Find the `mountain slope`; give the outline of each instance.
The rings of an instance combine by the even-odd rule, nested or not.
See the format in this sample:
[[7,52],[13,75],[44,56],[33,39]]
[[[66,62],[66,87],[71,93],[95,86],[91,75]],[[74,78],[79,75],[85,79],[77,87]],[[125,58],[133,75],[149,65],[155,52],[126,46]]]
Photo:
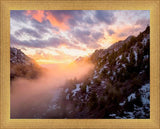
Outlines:
[[10,74],[11,80],[12,80],[18,77],[24,77],[22,78],[32,79],[36,78],[41,74],[42,70],[40,66],[32,59],[25,55],[20,49],[14,48],[10,48],[10,64],[11,70]]
[[[68,82],[68,86],[63,89],[61,97],[62,103],[57,102],[58,108],[52,109],[57,112],[61,112],[61,116],[55,115],[50,112],[44,117],[48,117],[48,114],[52,118],[99,118],[150,118],[150,84],[150,51],[150,27],[148,26],[145,31],[141,33],[136,37],[132,36],[128,37],[125,41],[118,42],[107,49],[96,50],[91,56],[90,60],[94,63],[95,67],[94,71],[91,72],[89,76],[82,80],[77,81],[75,80]],[[63,109],[63,114],[61,111]]]

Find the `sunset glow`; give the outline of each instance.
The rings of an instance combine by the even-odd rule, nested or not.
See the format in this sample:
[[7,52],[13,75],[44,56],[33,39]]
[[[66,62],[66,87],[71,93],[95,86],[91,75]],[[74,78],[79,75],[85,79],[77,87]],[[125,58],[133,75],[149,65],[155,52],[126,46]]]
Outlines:
[[132,10],[128,11],[126,10],[122,11],[118,10],[114,11],[106,10],[60,10],[24,10],[12,10],[10,19],[11,27],[10,39],[11,47],[15,47],[20,49],[27,55],[35,59],[37,63],[42,64],[66,63],[70,63],[80,56],[88,56],[92,53],[97,49],[106,48],[118,41],[126,38],[131,35],[137,35],[144,30],[149,23],[149,11],[143,10]]

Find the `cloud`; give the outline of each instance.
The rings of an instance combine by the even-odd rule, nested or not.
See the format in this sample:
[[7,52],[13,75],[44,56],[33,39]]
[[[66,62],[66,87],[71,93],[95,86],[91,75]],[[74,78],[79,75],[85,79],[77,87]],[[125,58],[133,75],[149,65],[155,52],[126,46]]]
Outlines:
[[89,37],[90,35],[90,31],[88,30],[84,30],[76,29],[73,33],[73,34],[77,40],[83,43],[88,43]]
[[135,24],[135,25],[139,25],[145,27],[148,25],[150,25],[150,20],[148,19],[138,19]]
[[[20,23],[19,24],[18,29],[27,28],[31,28],[36,30],[37,32],[42,34],[43,35],[45,33],[49,33],[49,30],[57,31],[58,33],[59,29],[56,27],[52,26],[52,25],[49,21],[45,19],[46,16],[45,11],[41,11],[41,10],[38,11],[34,10],[30,11],[20,10],[11,10],[10,13],[11,11],[10,17],[11,15],[11,19],[15,19],[13,20]],[[17,26],[12,25],[11,28],[17,28]]]
[[43,34],[48,33],[50,33],[49,30],[53,31],[53,29],[56,33],[57,32],[60,30],[56,27],[53,27],[48,20],[46,21],[41,22],[43,23],[36,22],[38,21],[33,21],[31,22],[32,28],[33,26],[35,30],[36,30],[43,35]]
[[116,18],[114,15],[113,11],[107,11],[101,10],[97,10],[95,13],[95,17],[101,22],[103,22],[109,25],[113,24],[114,22],[115,24]]
[[87,44],[91,42],[91,41],[94,42],[95,42],[104,36],[104,34],[100,32],[92,32],[89,30],[84,30],[76,29],[73,33],[73,34],[76,38],[78,40],[83,43]]
[[116,34],[115,33],[112,29],[108,29],[107,31],[110,37],[112,34]]
[[86,17],[85,22],[89,24],[94,24],[94,22],[90,17]]
[[121,29],[119,30],[118,31],[117,36],[120,37],[126,37],[130,35],[137,35],[141,32],[145,30],[148,25],[150,25],[150,20],[148,19],[141,18],[136,20],[135,24],[131,25],[127,25]]
[[10,41],[11,45],[17,45],[25,47],[36,48],[43,48],[52,47],[57,48],[63,45],[64,46],[69,49],[69,48],[83,50],[85,49],[75,44],[71,44],[68,40],[63,38],[64,37],[57,37],[59,38],[55,37],[50,38],[47,40],[38,39],[32,40],[24,40],[22,41],[16,38],[15,36],[11,35],[10,36]]
[[[67,49],[73,49],[86,51],[90,49],[96,49],[100,47],[105,40],[106,36],[108,36],[107,42],[120,40],[130,35],[137,35],[139,32],[144,30],[147,24],[149,24],[149,15],[148,11],[141,11],[133,10],[123,11],[116,10],[118,11],[104,10],[43,10],[31,10],[27,11],[23,10],[11,10],[11,45],[15,44],[25,48],[29,47],[30,48],[45,48],[50,47],[58,49],[64,48]],[[106,47],[107,45],[103,46]]]
[[18,23],[18,21],[25,22],[29,19],[24,15],[25,13],[25,11],[23,10],[11,10],[10,13],[10,17],[17,21]]
[[63,22],[61,18],[61,20],[59,20],[53,15],[51,14],[53,13],[47,12],[46,13],[46,19],[49,20],[52,25],[59,28],[63,30],[68,30],[69,29],[69,25],[68,27],[66,23],[70,17],[66,16],[63,17]]
[[96,39],[94,40],[96,41],[103,37],[104,37],[104,33],[99,32],[96,32],[92,33],[92,38]]
[[42,22],[44,18],[45,17],[44,12],[43,10],[27,10],[25,14],[25,15],[30,16],[32,17],[30,18],[32,18],[38,21],[38,22]]
[[75,27],[77,25],[77,21],[74,19],[69,19],[68,21],[70,28],[73,27]]
[[91,43],[87,45],[89,49],[90,48],[93,49],[97,49],[102,46],[96,43]]
[[82,42],[80,43],[85,44],[89,47],[92,48],[97,48],[101,46],[98,44],[97,45],[97,41],[104,36],[104,34],[100,32],[92,32],[89,30],[84,30],[76,29],[76,30],[72,32],[73,36],[78,40],[76,41]]
[[120,33],[119,32],[118,37],[124,37],[128,35],[127,33]]
[[90,27],[94,28],[94,26],[99,24],[99,22],[95,17],[95,11],[93,10],[86,10],[88,11],[83,10],[79,11],[81,10],[78,10],[72,14],[72,18],[68,20],[68,25],[69,23],[70,28],[74,29],[77,28],[90,28]]
[[54,55],[52,52],[48,52],[43,50],[36,50],[34,54],[29,55],[30,57],[34,59],[39,63],[45,64],[46,63],[59,63],[68,62],[72,61],[75,57],[74,55],[65,54],[64,52],[58,50],[53,52],[58,53]]
[[[70,14],[65,11],[51,11],[35,10],[28,10],[26,11],[12,11],[11,17],[12,17],[17,20],[18,19],[24,22],[25,22],[26,19],[30,20],[32,22],[30,23],[35,25],[35,24],[42,23],[43,24],[48,22],[46,21],[49,21],[48,26],[50,23],[53,27],[54,28],[59,28],[63,30],[65,30],[69,29],[69,25],[68,27],[67,24],[68,19],[72,16],[67,14]],[[43,31],[45,30],[43,27]],[[38,22],[36,23],[36,20]],[[42,30],[42,27],[41,28]]]
[[[79,10],[56,10],[52,11],[47,11],[52,14],[52,17],[53,15],[56,19],[57,20],[60,22],[65,22],[65,25],[69,26],[68,27],[73,29],[75,27],[81,26],[83,24],[89,25],[90,23],[90,25],[94,24],[94,22],[91,18],[89,14],[90,13],[93,11],[89,10],[91,11],[87,10],[89,11]],[[67,17],[67,21],[66,19]]]
[[38,39],[34,40],[26,40],[22,41],[17,39],[12,35],[11,34],[10,39],[11,44],[14,44],[27,47],[36,48],[40,48],[53,47],[57,47],[61,44],[65,43],[66,41],[63,39],[61,39],[53,37],[47,40],[42,40]]
[[84,11],[82,10],[50,10],[46,11],[46,16],[47,18],[45,19],[48,19],[52,25],[57,27],[63,30],[67,30],[76,26],[80,23],[85,22],[83,21]]
[[127,26],[120,30],[119,29],[119,33],[117,33],[117,36],[121,38],[122,37],[127,37],[131,35],[135,35],[135,36],[139,34],[140,32],[145,30],[146,26],[145,27],[143,26],[138,26],[135,25],[131,26]]
[[41,34],[40,34],[36,31],[32,29],[27,28],[23,28],[15,32],[15,36],[20,37],[22,37],[26,34],[31,36],[32,37],[38,38],[42,38]]
[[55,57],[56,56],[42,50],[36,50],[34,55],[31,55],[33,58],[37,60],[38,59],[52,60],[51,59],[53,60]]
[[47,14],[49,11],[59,22],[63,22],[66,17],[73,18],[79,18],[80,20],[79,15],[80,17],[83,13],[83,10],[49,10],[48,12],[47,10]]

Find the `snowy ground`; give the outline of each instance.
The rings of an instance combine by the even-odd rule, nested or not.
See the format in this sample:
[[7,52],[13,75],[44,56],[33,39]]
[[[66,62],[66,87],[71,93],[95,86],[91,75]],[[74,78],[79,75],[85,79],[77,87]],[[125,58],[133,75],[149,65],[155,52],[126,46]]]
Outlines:
[[[115,114],[112,114],[108,115],[112,118],[121,119],[131,119],[140,118],[144,119],[149,117],[150,111],[150,84],[148,83],[144,85],[138,90],[140,94],[142,105],[141,107],[134,104],[134,110],[132,112],[128,111],[124,111],[123,114],[124,114],[123,116],[119,116]],[[120,106],[124,106],[127,102],[131,102],[131,101],[136,99],[136,95],[137,94],[134,93],[130,94],[127,98],[127,100],[126,100],[121,103],[119,103]]]

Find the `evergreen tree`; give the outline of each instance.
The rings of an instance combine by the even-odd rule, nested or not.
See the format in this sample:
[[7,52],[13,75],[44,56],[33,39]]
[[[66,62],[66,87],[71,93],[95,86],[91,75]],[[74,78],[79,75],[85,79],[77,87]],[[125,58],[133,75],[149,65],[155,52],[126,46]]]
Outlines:
[[123,52],[121,60],[122,63],[128,63],[128,61]]
[[98,106],[98,101],[97,97],[96,92],[93,91],[91,94],[89,101],[89,106],[90,110],[92,110]]
[[138,48],[137,57],[137,66],[138,72],[140,70],[143,63],[143,56],[142,51],[141,53],[139,49]]
[[131,61],[126,64],[127,70],[130,74],[131,73],[135,72],[135,66],[136,62],[135,57],[133,50],[134,49],[131,49],[130,56],[129,55],[130,60]]

